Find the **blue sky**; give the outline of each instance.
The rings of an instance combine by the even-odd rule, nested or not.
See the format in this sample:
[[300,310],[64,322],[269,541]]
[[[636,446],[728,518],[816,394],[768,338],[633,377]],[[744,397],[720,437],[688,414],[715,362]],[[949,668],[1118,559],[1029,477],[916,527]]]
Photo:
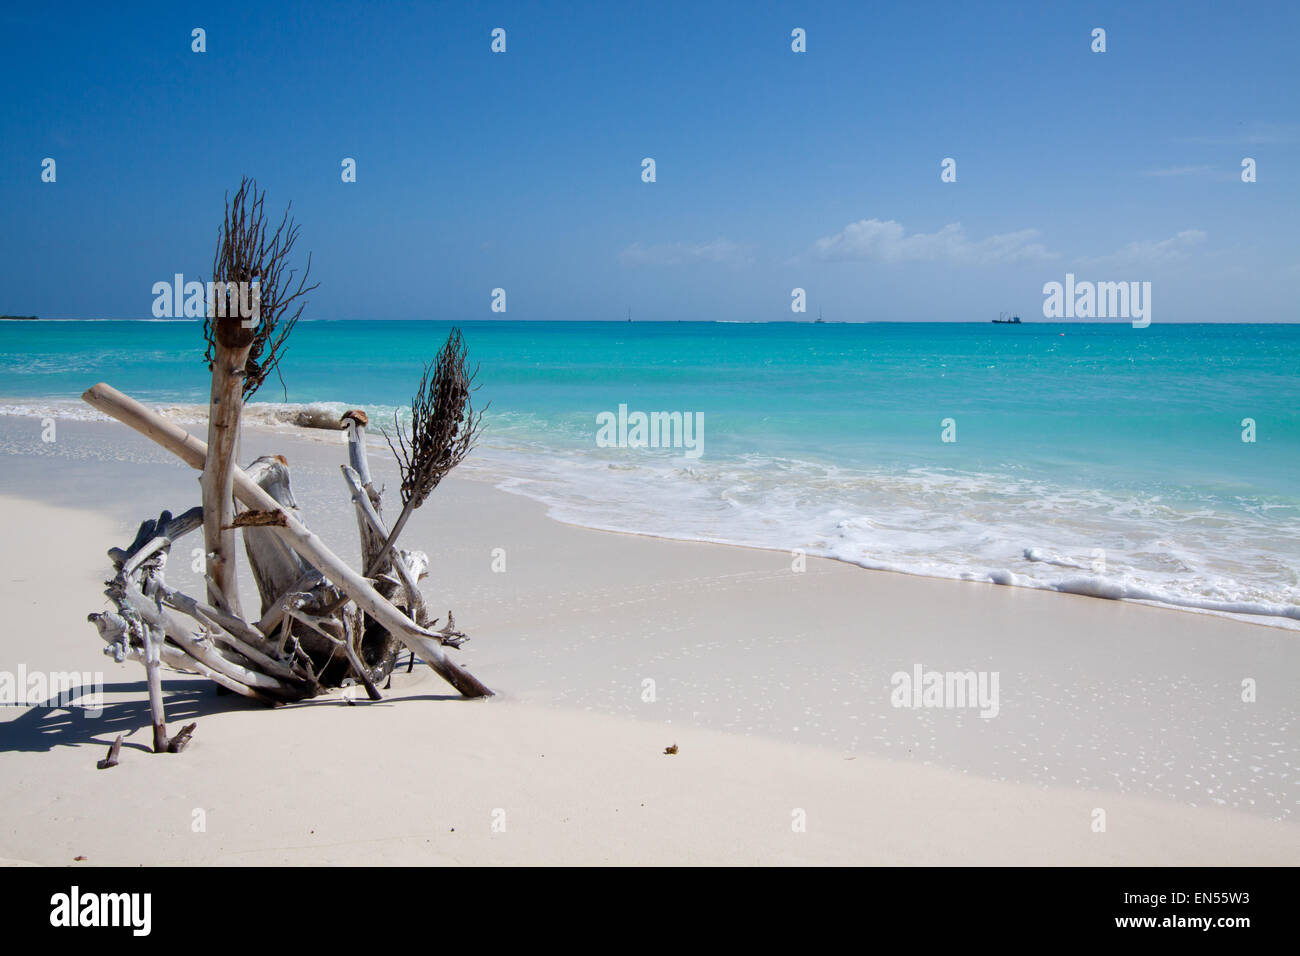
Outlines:
[[[1296,321],[1300,316],[1300,95],[1300,4],[883,4],[867,3],[185,4],[11,4],[0,17],[0,209],[0,312],[76,318],[150,316],[155,281],[206,277],[225,192],[253,174],[277,210],[291,199],[319,283],[305,318],[490,319],[491,289],[504,287],[511,319],[673,319],[790,320],[791,288],[806,288],[810,313],[841,320],[986,320],[1005,309],[1041,316],[1043,283],[1064,278],[1152,281],[1154,321]],[[207,53],[191,53],[191,28],[207,29]],[[507,53],[489,51],[493,27],[506,29]],[[1241,160],[1256,159],[1258,182],[1241,183]],[[357,160],[357,183],[340,181],[343,157]],[[1092,28],[1106,29],[1107,53],[1090,51]],[[944,157],[957,160],[957,182],[939,181]],[[793,28],[807,30],[807,53],[790,51]],[[43,158],[57,160],[57,182],[41,183]],[[642,158],[656,159],[657,182],[641,182]]]

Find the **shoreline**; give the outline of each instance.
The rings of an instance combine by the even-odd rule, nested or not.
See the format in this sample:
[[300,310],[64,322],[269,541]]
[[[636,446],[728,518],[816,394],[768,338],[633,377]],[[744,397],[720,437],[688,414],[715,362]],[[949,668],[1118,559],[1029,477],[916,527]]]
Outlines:
[[[1250,602],[1220,602],[1204,599],[1206,605],[1219,603],[1230,607],[1201,606],[1191,599],[1154,595],[1147,589],[1088,575],[1062,583],[1038,582],[1005,568],[986,572],[945,573],[902,567],[887,562],[865,563],[822,550],[799,548],[807,557],[829,560],[867,571],[944,581],[984,584],[1076,596],[1215,617],[1282,631],[1300,631],[1300,607],[1283,603],[1271,604],[1268,610],[1234,610],[1231,606]],[[518,486],[519,479],[472,456],[457,474],[458,478],[486,482],[503,492],[541,504],[552,521],[568,526],[597,532],[685,543],[704,544],[755,550],[790,556],[795,549],[725,538],[663,533],[610,526],[557,514],[557,504]],[[327,445],[335,442],[336,428],[316,423],[334,420],[341,410],[351,406],[338,402],[313,402],[305,403],[254,403],[244,427],[251,431]],[[117,425],[111,418],[87,406],[78,399],[0,399],[0,418],[33,418],[76,411],[70,421]],[[187,428],[206,423],[207,406],[194,403],[152,402],[152,406],[167,418]],[[371,450],[387,455],[388,450],[377,431],[367,436]],[[510,452],[487,442],[483,448]]]

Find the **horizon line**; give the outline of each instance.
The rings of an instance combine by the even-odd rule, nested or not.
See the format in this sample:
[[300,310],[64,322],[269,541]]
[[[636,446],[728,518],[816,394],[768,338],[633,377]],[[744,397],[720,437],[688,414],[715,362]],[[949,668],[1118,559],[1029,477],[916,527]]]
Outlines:
[[[495,324],[516,323],[559,324],[659,325],[672,324],[801,325],[971,325],[1012,324],[978,319],[891,319],[815,321],[810,319],[770,320],[665,319],[630,320],[624,319],[518,319],[504,318],[470,319],[416,318],[301,318],[300,323],[351,322],[410,322]],[[134,318],[100,317],[96,318],[0,316],[0,323],[29,324],[36,323],[119,322],[161,324],[201,324],[203,318]],[[1132,320],[1021,320],[1020,326],[1129,326]],[[1152,322],[1151,325],[1300,325],[1300,319],[1242,321],[1229,320]]]

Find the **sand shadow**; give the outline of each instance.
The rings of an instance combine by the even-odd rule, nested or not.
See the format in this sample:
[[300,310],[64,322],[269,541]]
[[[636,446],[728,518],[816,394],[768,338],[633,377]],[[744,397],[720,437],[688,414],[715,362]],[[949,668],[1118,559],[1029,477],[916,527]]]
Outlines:
[[[48,752],[58,747],[90,745],[106,749],[119,734],[123,735],[123,747],[152,752],[152,723],[145,680],[104,685],[103,694],[130,694],[127,700],[104,701],[101,714],[95,716],[78,702],[70,706],[54,695],[41,704],[30,705],[18,718],[0,723],[0,752]],[[219,695],[215,684],[183,679],[162,681],[169,734],[178,732],[183,724],[207,716],[235,711],[266,708],[235,694]]]
[[[145,680],[103,685],[103,695],[130,695],[129,699],[105,701],[99,716],[91,716],[82,699],[69,705],[55,694],[38,705],[28,705],[16,719],[0,722],[0,752],[48,752],[58,747],[90,746],[107,748],[120,733],[123,737],[123,748],[152,753],[152,723]],[[176,734],[185,723],[221,713],[269,709],[264,705],[227,691],[212,682],[181,678],[162,681],[168,734]],[[352,688],[352,702],[338,692],[280,705],[284,708],[378,706],[417,702],[470,702],[458,693],[436,693],[418,688],[383,688],[383,700],[370,701],[362,687]]]
[[364,688],[357,686],[352,689],[350,698],[337,691],[315,697],[282,704],[283,709],[294,709],[328,707],[367,707],[391,705],[420,701],[445,702],[473,702],[458,693],[439,694],[435,693],[411,691],[401,691],[390,688],[382,688],[382,699],[375,701],[369,699]]

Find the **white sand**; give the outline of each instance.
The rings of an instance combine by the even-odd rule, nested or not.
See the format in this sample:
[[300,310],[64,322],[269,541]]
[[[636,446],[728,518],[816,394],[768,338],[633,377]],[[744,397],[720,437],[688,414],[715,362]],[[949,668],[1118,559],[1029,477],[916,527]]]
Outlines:
[[[100,609],[107,547],[127,543],[141,517],[197,503],[196,476],[120,426],[61,423],[57,444],[41,446],[37,419],[0,419],[0,509],[7,535],[0,561],[0,595],[9,623],[0,642],[0,671],[102,671],[108,684],[103,717],[52,707],[0,709],[0,859],[47,864],[214,863],[878,863],[1293,864],[1300,860],[1300,826],[1295,823],[1300,646],[1292,633],[1213,617],[1063,595],[877,573],[817,559],[796,575],[786,554],[593,532],[549,521],[540,506],[476,481],[450,480],[418,514],[403,540],[434,557],[425,593],[473,636],[458,658],[501,696],[467,703],[425,668],[397,677],[386,701],[350,706],[336,696],[268,712],[183,675],[167,676],[170,726],[197,719],[195,741],[183,755],[151,755],[142,669],[105,658],[86,613]],[[345,556],[355,560],[355,534],[332,444],[258,432],[245,437],[245,456],[284,450],[308,521]],[[891,708],[889,675],[919,663],[928,669],[998,671],[1001,709],[992,721],[968,711]],[[128,733],[119,768],[94,769],[115,734]],[[176,549],[168,579],[190,587],[187,546]],[[1240,681],[1258,680],[1259,702],[1241,702]],[[507,572],[491,571],[493,548],[505,548]],[[1092,832],[1095,808],[1106,811],[1106,832]],[[796,809],[806,812],[806,833],[791,829]],[[656,701],[642,700],[644,680],[655,681]],[[195,810],[205,811],[206,832],[194,832]]]

